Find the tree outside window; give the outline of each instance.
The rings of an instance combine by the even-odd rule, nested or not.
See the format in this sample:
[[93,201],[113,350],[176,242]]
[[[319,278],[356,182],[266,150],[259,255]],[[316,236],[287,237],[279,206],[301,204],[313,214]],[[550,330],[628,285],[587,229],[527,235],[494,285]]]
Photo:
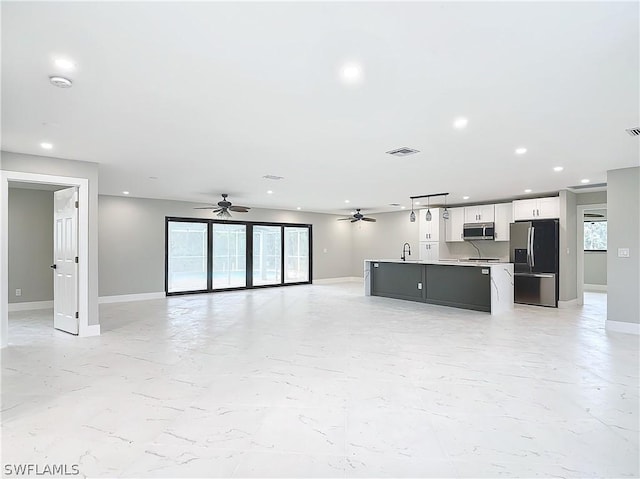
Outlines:
[[607,251],[607,221],[591,221],[589,222],[584,222],[584,251]]

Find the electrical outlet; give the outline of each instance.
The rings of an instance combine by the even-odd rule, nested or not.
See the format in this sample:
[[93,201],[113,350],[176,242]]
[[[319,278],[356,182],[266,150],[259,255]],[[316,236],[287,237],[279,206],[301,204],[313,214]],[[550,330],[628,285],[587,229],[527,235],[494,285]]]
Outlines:
[[15,290],[15,296],[18,297],[22,295],[22,290],[19,288]]
[[418,283],[417,284],[418,290],[422,290],[422,288],[423,284],[420,282]]
[[628,258],[630,256],[630,252],[629,248],[618,248],[618,257],[624,258]]

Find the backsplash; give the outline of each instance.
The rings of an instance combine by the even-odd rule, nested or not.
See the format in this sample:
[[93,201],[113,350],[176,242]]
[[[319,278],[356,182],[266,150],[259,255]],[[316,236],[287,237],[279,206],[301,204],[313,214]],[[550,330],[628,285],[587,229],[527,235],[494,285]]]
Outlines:
[[[477,246],[481,253],[481,257],[486,258],[498,258],[504,261],[509,261],[509,242],[499,242],[484,240],[479,240],[472,242]],[[468,241],[464,242],[445,243],[448,253],[441,254],[442,258],[450,257],[451,258],[460,258],[479,257],[478,252]]]

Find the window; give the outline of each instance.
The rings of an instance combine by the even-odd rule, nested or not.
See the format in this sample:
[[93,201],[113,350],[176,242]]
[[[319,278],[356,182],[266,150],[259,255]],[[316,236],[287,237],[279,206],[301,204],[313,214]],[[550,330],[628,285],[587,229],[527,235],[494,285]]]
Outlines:
[[312,238],[310,225],[274,223],[265,223],[166,217],[165,291],[167,295],[195,292],[212,292],[217,290],[289,285],[299,283],[307,283],[311,281],[312,260],[310,255]]
[[607,251],[607,221],[591,221],[589,222],[584,222],[584,251]]

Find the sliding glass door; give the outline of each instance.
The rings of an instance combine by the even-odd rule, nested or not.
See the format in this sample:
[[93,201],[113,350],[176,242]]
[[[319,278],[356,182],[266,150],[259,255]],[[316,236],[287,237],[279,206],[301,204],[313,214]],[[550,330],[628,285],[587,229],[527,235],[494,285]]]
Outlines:
[[309,228],[303,227],[285,227],[284,228],[285,241],[284,245],[285,257],[285,277],[284,281],[287,283],[306,282],[309,280]]
[[212,271],[212,289],[221,289],[243,287],[247,286],[246,267],[246,225],[240,224],[212,223],[212,244],[211,253],[213,258]]
[[281,283],[281,259],[282,241],[281,226],[253,226],[253,286],[268,285],[272,285]]
[[210,292],[223,290],[286,285],[311,282],[311,225],[262,223],[166,217],[165,291],[168,295],[198,292]]
[[207,222],[180,222],[169,222],[167,230],[167,257],[166,288],[168,293],[191,291],[200,291],[207,290],[207,244],[208,226]]

